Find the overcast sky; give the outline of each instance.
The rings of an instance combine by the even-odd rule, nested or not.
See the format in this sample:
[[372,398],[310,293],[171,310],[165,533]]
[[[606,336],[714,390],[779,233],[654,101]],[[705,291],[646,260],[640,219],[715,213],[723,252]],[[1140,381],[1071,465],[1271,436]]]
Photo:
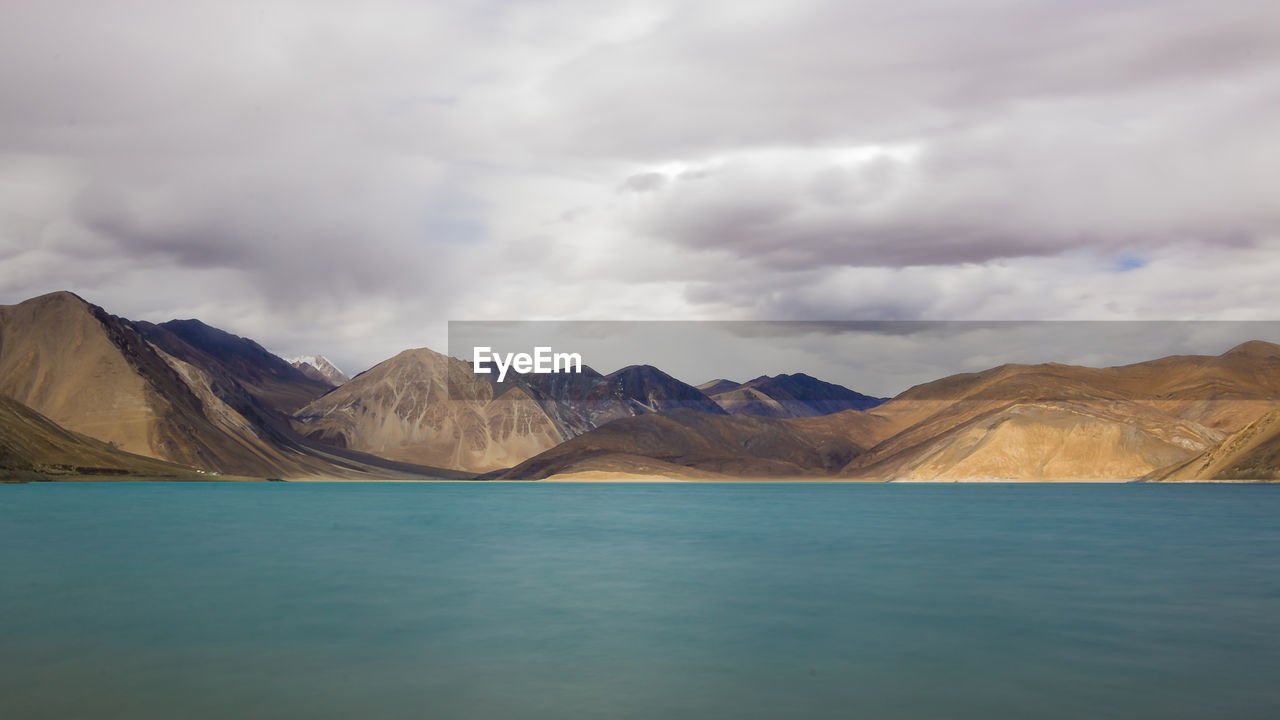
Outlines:
[[0,303],[67,288],[119,315],[148,320],[193,317],[258,340],[281,355],[322,353],[354,372],[414,345],[444,349],[448,319],[751,319],[755,320],[1004,319],[1277,319],[1280,290],[1280,13],[1273,0],[1003,0],[712,2],[646,0],[518,2],[85,2],[0,0]]

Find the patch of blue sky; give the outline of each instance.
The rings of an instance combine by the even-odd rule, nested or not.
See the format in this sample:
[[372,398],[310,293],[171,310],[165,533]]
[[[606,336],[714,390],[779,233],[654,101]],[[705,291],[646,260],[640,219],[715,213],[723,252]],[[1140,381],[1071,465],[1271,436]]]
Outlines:
[[1113,272],[1126,272],[1142,268],[1148,265],[1150,261],[1148,259],[1133,253],[1125,252],[1117,256],[1113,259],[1109,268]]

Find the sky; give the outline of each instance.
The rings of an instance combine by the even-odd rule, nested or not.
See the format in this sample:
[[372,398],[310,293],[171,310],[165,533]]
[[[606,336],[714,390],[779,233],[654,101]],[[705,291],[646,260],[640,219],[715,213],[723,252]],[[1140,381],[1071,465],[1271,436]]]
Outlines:
[[1280,312],[1280,12],[1271,0],[1002,0],[714,2],[680,1],[204,2],[0,0],[0,304],[67,288],[121,316],[151,321],[193,317],[256,340],[281,356],[322,353],[351,373],[410,347],[445,348],[449,320],[1275,320]]

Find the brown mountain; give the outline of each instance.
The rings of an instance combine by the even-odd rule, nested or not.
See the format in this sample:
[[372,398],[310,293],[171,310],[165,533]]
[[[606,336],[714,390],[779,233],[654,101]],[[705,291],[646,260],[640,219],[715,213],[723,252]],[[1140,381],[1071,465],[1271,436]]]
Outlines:
[[1280,346],[1251,341],[1219,356],[1178,356],[1124,366],[1095,368],[1060,365],[1005,365],[983,372],[952,376],[911,389],[870,412],[886,421],[879,429],[879,441],[843,471],[848,476],[930,480],[982,478],[1051,479],[1137,478],[1166,465],[1184,462],[1280,404]]
[[[70,293],[57,292],[0,309],[0,391],[65,427],[111,444],[129,452],[196,467],[210,467],[253,450],[253,441],[232,433],[206,414],[214,409],[190,387],[180,365],[173,365],[126,323]],[[222,425],[243,424],[243,418],[227,411]],[[247,470],[239,461],[218,468],[233,471]]]
[[11,398],[0,396],[0,480],[117,479],[150,479],[181,480],[204,479],[208,477],[176,464],[124,452],[108,444],[68,430]]
[[[1001,366],[982,372],[952,376],[918,386],[869,411],[852,410],[829,415],[768,421],[770,425],[726,425],[724,420],[691,415],[656,418],[641,417],[611,422],[513,468],[505,477],[539,477],[586,470],[635,473],[730,472],[748,476],[811,476],[824,473],[851,479],[971,480],[975,479],[1070,480],[1139,478],[1163,467],[1184,463],[1222,441],[1224,437],[1280,406],[1280,346],[1253,341],[1218,356],[1181,356],[1111,368],[1074,367],[1058,364]],[[816,441],[828,442],[825,458],[848,456],[849,462],[837,471],[826,462],[806,460]],[[770,440],[754,441],[754,432]]]
[[[120,319],[68,292],[56,292],[12,306],[0,306],[0,394],[14,399],[61,426],[129,452],[200,469],[250,476],[342,475],[346,476],[432,474],[430,468],[412,468],[356,453],[317,446],[294,433],[274,402],[288,406],[290,393],[314,391],[292,382],[311,383],[290,368],[297,378],[272,378],[269,369],[259,373],[244,357],[203,349],[163,327]],[[195,338],[205,349],[211,345]]]
[[[875,408],[820,414],[844,401],[805,375],[708,385],[719,395],[739,393],[774,413],[809,416],[776,418],[729,414],[701,391],[648,366],[632,366],[611,374],[518,375],[501,384],[472,373],[469,364],[426,350],[410,350],[331,390],[253,342],[191,320],[154,325],[117,318],[69,293],[55,293],[0,309],[0,395],[9,398],[6,467],[32,473],[39,467],[126,469],[123,458],[107,462],[101,452],[131,453],[191,468],[255,476],[459,477],[432,466],[529,478],[585,470],[750,477],[831,476],[856,479],[1237,479],[1274,476],[1280,385],[1280,346],[1255,340],[1216,356],[1177,356],[1123,366],[1007,365],[926,382]],[[70,447],[58,461],[55,445]]]
[[825,476],[839,469],[862,449],[841,433],[823,433],[810,428],[805,432],[785,421],[767,418],[704,413],[684,408],[661,413],[650,413],[614,420],[538,455],[494,477],[527,480],[584,472],[611,472],[708,479],[742,477],[773,478]]
[[351,448],[397,460],[481,473],[509,467],[617,418],[685,409],[723,416],[725,412],[698,390],[650,366],[630,366],[605,376],[586,366],[581,373],[511,374],[500,384],[493,375],[475,374],[469,363],[424,348],[406,351],[372,368],[307,405],[294,416],[296,430],[311,439],[339,448]]
[[1156,471],[1147,479],[1164,481],[1245,480],[1280,480],[1280,409],[1269,413],[1227,437],[1219,444],[1182,464]]
[[521,387],[496,388],[485,376],[473,374],[470,364],[424,348],[405,351],[363,373],[304,407],[295,415],[295,427],[307,437],[335,447],[350,448],[401,461],[471,471],[487,471],[510,466],[560,443],[565,437],[534,399]]
[[1157,468],[1183,461],[1197,450],[1216,442],[1219,434],[1195,423],[1158,413],[1136,404],[1028,401],[1015,403],[979,415],[895,452],[897,446],[914,440],[917,434],[908,432],[854,460],[844,473],[851,476],[909,480],[954,480],[999,479],[1048,481],[1137,478]]

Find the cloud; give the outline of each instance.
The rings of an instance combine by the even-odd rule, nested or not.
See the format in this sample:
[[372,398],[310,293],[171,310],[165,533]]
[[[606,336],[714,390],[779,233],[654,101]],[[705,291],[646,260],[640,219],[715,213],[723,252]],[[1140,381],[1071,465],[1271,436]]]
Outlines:
[[131,317],[197,316],[288,354],[321,352],[356,370],[409,345],[443,346],[447,318],[867,319],[1061,317],[1258,317],[1277,305],[1277,210],[1271,188],[1280,172],[1280,148],[1273,121],[1280,106],[1280,34],[1269,3],[1019,1],[729,3],[622,0],[605,9],[585,1],[349,4],[293,1],[188,5],[135,0],[92,3],[13,1],[0,35],[0,302],[65,287]]
[[1229,106],[1184,118],[1179,125],[1151,134],[1104,130],[1093,131],[1094,119],[1053,118],[1062,108],[1023,111],[1027,119],[992,132],[990,128],[959,132],[918,145],[909,154],[867,147],[862,158],[849,160],[847,148],[746,151],[707,160],[696,179],[672,178],[668,186],[656,188],[627,219],[646,237],[699,249],[721,249],[779,267],[954,265],[1014,257],[1055,255],[1085,247],[1110,254],[1192,241],[1211,247],[1244,247],[1268,239],[1280,224],[1280,210],[1267,197],[1267,177],[1280,176],[1280,157],[1269,126],[1227,118],[1245,109]]
[[665,174],[658,172],[649,172],[632,175],[623,180],[619,187],[619,192],[632,192],[641,193],[657,191],[663,188],[667,183],[668,178]]

